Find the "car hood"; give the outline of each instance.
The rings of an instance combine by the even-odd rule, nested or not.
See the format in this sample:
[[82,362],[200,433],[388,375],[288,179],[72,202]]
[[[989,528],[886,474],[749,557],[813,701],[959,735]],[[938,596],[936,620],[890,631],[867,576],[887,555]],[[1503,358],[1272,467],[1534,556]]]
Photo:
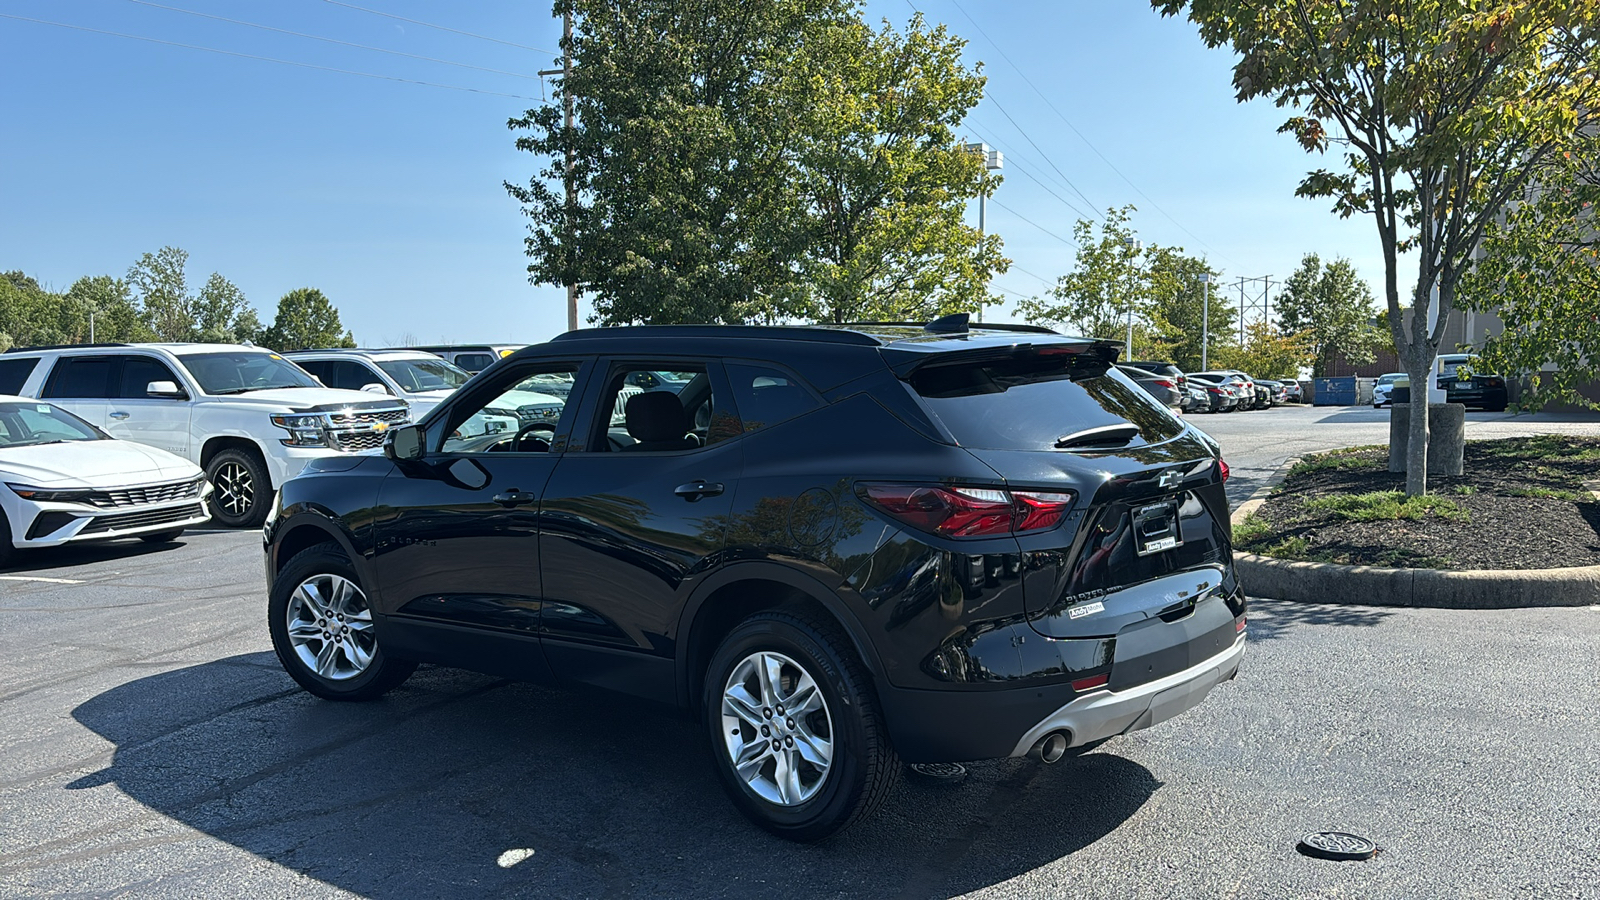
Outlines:
[[200,476],[201,470],[190,461],[154,447],[121,440],[95,440],[0,449],[0,481],[37,486],[92,487],[115,487],[177,480]]
[[359,391],[314,387],[299,388],[279,388],[259,390],[235,395],[225,395],[216,399],[223,402],[256,404],[286,407],[295,412],[317,412],[347,409],[391,408],[404,405],[405,401],[394,397]]

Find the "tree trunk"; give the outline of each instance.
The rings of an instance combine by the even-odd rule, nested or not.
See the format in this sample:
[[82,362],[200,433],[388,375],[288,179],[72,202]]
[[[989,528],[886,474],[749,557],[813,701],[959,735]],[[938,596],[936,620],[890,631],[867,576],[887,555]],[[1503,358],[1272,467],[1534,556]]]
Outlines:
[[1425,347],[1408,348],[1412,351],[1404,355],[1410,383],[1410,398],[1405,491],[1408,496],[1423,496],[1427,490],[1427,461],[1429,434],[1429,388],[1435,355]]

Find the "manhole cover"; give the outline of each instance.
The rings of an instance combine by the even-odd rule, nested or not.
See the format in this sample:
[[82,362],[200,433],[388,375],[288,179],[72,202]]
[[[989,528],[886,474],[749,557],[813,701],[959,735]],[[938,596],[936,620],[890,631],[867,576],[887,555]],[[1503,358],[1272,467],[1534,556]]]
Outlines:
[[1353,834],[1341,832],[1321,832],[1304,835],[1297,847],[1298,851],[1307,856],[1338,861],[1371,859],[1379,851],[1377,845],[1369,839]]
[[909,771],[925,780],[943,783],[955,783],[964,780],[967,774],[966,766],[956,763],[931,763],[927,764],[909,764]]

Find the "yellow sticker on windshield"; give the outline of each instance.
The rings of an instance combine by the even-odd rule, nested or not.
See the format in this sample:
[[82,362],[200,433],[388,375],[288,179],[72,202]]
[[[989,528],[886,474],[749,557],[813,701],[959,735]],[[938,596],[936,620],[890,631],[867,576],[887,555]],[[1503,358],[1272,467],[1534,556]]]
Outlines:
[[268,356],[273,359],[283,359],[280,355],[273,353]]

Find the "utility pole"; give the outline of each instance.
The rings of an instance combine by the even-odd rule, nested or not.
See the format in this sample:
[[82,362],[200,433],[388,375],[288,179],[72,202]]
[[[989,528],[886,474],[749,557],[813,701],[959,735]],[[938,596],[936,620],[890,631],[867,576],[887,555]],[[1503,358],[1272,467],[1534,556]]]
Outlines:
[[[1134,298],[1130,295],[1128,302],[1127,329],[1124,356],[1124,361],[1133,360],[1132,348],[1134,307]],[[1124,239],[1124,243],[1129,251],[1129,257],[1130,261],[1142,251],[1142,242],[1137,239],[1129,237]]]
[[[961,146],[964,151],[978,155],[988,171],[1003,169],[1003,152],[996,150],[991,150],[986,143],[978,142],[976,143],[965,143]],[[979,193],[979,222],[980,248],[985,230],[986,193]],[[980,324],[983,320],[983,303],[980,301],[976,318]]]
[[1201,371],[1209,371],[1208,357],[1209,343],[1209,286],[1212,279],[1210,273],[1201,273],[1200,279],[1204,292],[1202,322],[1202,350]]
[[[575,194],[573,185],[574,155],[571,145],[572,132],[575,125],[575,105],[569,85],[572,71],[571,60],[571,49],[573,22],[571,11],[569,7],[563,14],[563,64],[561,69],[540,71],[539,76],[559,74],[563,77],[562,90],[564,110],[564,125],[567,148],[565,152],[564,181],[567,231],[565,245],[569,271],[573,253],[573,223],[575,219]],[[578,290],[569,273],[566,288],[568,332],[578,329]]]

